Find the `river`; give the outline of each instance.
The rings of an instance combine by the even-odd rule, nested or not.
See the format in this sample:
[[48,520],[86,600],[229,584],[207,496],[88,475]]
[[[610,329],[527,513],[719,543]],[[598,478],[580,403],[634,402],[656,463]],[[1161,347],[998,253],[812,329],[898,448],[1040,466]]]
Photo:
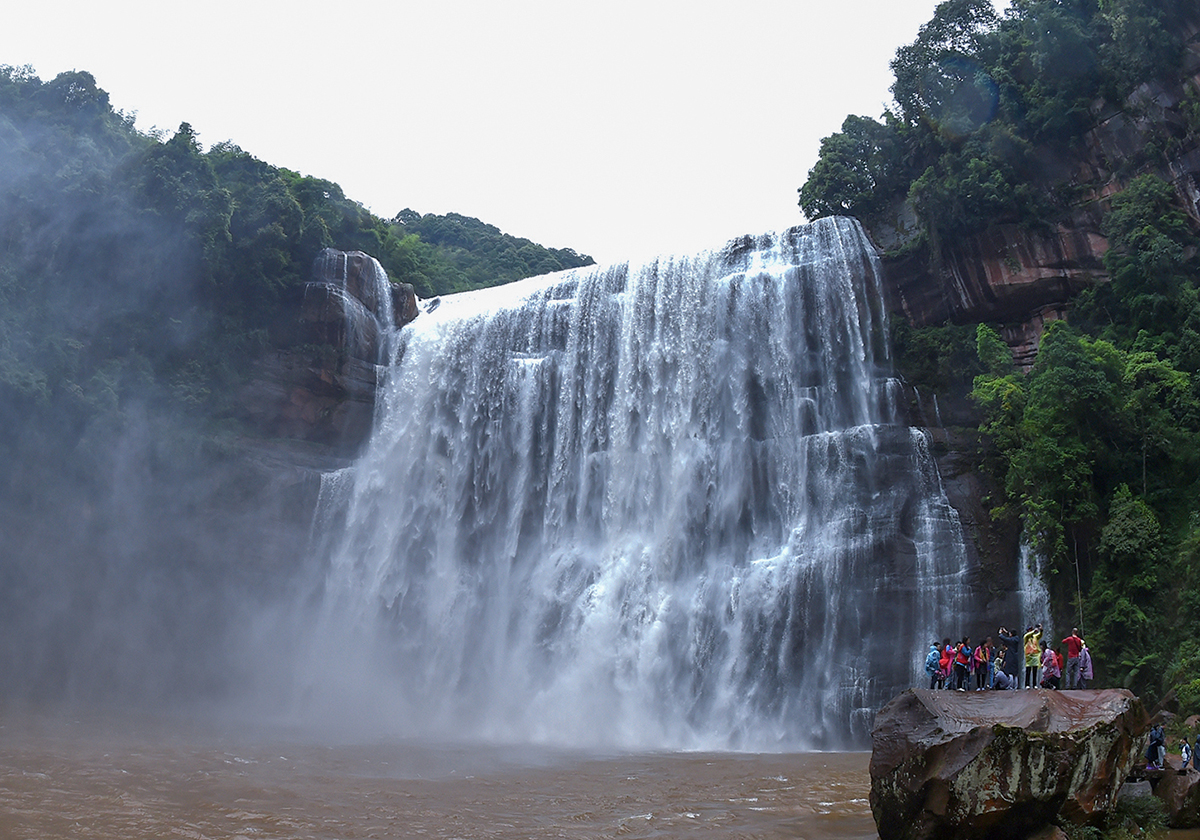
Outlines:
[[[755,753],[711,752],[594,753],[522,746],[448,744],[393,740],[337,742],[283,727],[264,728],[116,714],[67,715],[0,709],[0,837],[4,840],[333,840],[429,838],[436,840],[508,840],[630,838],[865,840],[877,837],[868,802],[868,752]],[[1174,831],[1168,840],[1200,840],[1200,831]]]
[[408,742],[329,743],[282,728],[271,730],[95,715],[62,717],[9,711],[0,716],[0,836],[9,840],[132,840],[180,837],[195,840],[348,840],[352,838],[581,838],[875,838],[868,800],[867,753],[586,753],[528,747],[478,746]]

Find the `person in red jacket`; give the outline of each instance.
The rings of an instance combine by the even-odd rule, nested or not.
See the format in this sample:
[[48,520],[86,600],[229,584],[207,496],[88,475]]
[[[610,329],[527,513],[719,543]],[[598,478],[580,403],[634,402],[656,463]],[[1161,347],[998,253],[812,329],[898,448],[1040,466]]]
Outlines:
[[968,636],[964,636],[961,642],[955,649],[954,671],[955,677],[955,689],[965,691],[968,686],[968,677],[973,653]]
[[1080,671],[1080,652],[1083,646],[1083,641],[1079,636],[1079,628],[1073,628],[1071,635],[1061,641],[1067,648],[1067,657],[1065,673],[1065,689],[1073,689],[1079,687]]
[[949,681],[952,673],[953,664],[955,653],[950,639],[948,637],[944,639],[941,657],[939,661],[940,673],[938,688],[953,688],[953,684]]

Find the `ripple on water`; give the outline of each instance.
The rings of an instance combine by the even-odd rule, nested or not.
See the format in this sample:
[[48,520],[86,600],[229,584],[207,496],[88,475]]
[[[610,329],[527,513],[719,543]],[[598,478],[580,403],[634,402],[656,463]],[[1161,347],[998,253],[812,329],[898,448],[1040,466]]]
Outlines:
[[395,743],[329,745],[287,734],[197,732],[166,724],[113,726],[108,723],[36,720],[8,721],[0,748],[0,836],[14,840],[52,840],[86,835],[94,840],[158,836],[260,840],[312,840],[369,835],[514,840],[563,837],[704,838],[875,838],[867,797],[867,754],[719,754],[671,753],[599,755],[509,747]]

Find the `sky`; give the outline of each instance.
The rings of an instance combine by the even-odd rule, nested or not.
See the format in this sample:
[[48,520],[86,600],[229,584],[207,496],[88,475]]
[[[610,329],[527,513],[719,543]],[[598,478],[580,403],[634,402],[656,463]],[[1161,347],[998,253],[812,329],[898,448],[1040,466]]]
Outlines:
[[879,117],[891,101],[889,60],[932,15],[937,0],[692,0],[607,0],[584,3],[573,0],[344,0],[340,2],[225,0],[180,4],[141,0],[11,4],[0,32],[0,64],[31,65],[43,81],[69,69],[91,72],[116,109],[136,113],[138,128],[173,130],[186,120],[205,148],[227,139],[266,162],[339,183],[347,195],[386,219],[408,207],[422,213],[463,213],[549,247],[575,249],[605,263],[713,248],[736,236],[784,228],[803,222],[796,193],[816,159],[821,138],[838,130],[847,113]]

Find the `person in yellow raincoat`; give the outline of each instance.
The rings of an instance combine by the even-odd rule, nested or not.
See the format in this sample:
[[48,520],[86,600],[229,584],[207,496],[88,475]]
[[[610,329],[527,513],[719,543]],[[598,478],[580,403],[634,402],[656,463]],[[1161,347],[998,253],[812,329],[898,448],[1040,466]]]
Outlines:
[[1025,658],[1025,677],[1024,688],[1029,689],[1038,687],[1038,675],[1041,653],[1040,642],[1043,632],[1041,623],[1028,627],[1023,637]]

